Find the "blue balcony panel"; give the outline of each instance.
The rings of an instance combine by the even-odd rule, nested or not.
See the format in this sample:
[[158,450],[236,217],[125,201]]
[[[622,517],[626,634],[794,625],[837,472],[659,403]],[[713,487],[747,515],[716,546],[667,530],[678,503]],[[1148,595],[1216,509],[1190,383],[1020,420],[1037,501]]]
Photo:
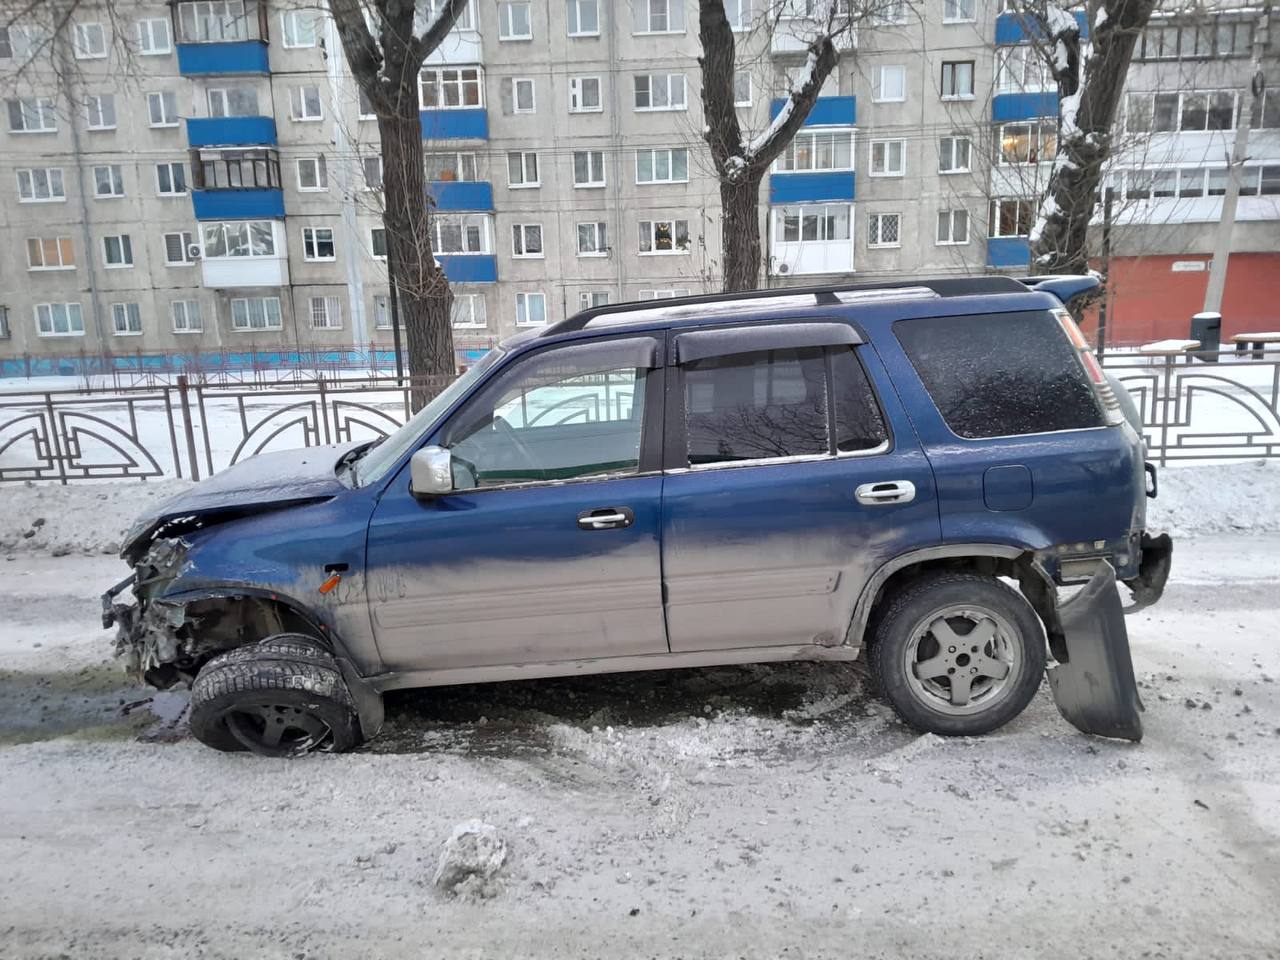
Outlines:
[[1003,237],[1001,238],[988,238],[987,243],[987,265],[992,268],[1028,270],[1030,256],[1029,242],[1027,238],[1017,237]]
[[1004,94],[996,95],[992,100],[992,119],[996,122],[1005,122],[1043,118],[1056,118],[1058,114],[1058,96],[1056,90],[1043,92]]
[[805,203],[823,201],[853,201],[855,197],[855,173],[851,171],[838,172],[778,173],[770,176],[770,204]]
[[[803,126],[856,126],[856,96],[837,96],[835,97],[819,97],[804,122]],[[785,98],[772,100],[770,112],[771,119],[776,118],[787,101]]]
[[426,110],[420,111],[420,120],[424,139],[429,140],[452,139],[488,139],[488,131],[487,110],[481,108],[469,109]]
[[229,220],[281,218],[285,216],[282,189],[247,189],[243,190],[196,190],[191,192],[196,220]]
[[[1038,22],[1033,18],[1013,11],[1000,14],[996,21],[995,39],[996,45],[1014,45],[1042,39],[1043,35]],[[1080,28],[1082,39],[1088,39],[1089,27],[1086,12],[1077,10],[1074,15]]]
[[245,146],[258,146],[275,145],[277,141],[275,122],[272,117],[231,117],[187,118],[188,142],[191,147]]
[[213,76],[224,75],[269,74],[267,43],[258,40],[206,43],[180,43],[176,45],[180,75],[185,76]]
[[497,281],[496,257],[491,255],[460,254],[462,255],[440,255],[436,258],[444,269],[450,283],[492,283]]
[[494,204],[492,185],[486,181],[463,182],[459,181],[435,181],[428,183],[428,190],[435,202],[436,208],[443,211],[494,211]]

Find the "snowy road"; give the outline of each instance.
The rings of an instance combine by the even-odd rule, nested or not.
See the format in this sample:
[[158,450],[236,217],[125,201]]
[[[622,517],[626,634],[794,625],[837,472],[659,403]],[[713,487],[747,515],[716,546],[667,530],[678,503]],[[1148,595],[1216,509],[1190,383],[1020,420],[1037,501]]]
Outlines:
[[[281,763],[216,753],[191,741],[139,742],[134,735],[157,721],[144,707],[120,717],[120,703],[143,697],[106,664],[107,636],[95,629],[98,592],[125,571],[114,558],[22,555],[0,565],[6,621],[0,632],[0,957],[771,957],[1278,957],[1280,949],[1280,536],[1181,540],[1166,601],[1129,622],[1147,713],[1143,745],[1088,740],[1059,720],[1045,689],[1021,719],[986,739],[945,741],[908,732],[865,687],[858,667],[786,665],[436,690],[392,700],[389,734],[361,753]],[[497,825],[511,847],[499,895],[481,904],[442,900],[429,884],[437,857],[454,824],[475,816]]]

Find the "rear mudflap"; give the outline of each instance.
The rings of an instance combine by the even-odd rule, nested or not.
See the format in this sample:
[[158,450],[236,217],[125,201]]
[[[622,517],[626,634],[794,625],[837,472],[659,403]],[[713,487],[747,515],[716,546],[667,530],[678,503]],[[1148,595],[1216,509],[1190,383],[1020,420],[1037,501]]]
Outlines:
[[1123,609],[1127,613],[1131,613],[1153,604],[1161,597],[1171,569],[1172,551],[1172,541],[1168,533],[1153,537],[1144,531],[1141,542],[1141,558],[1138,573],[1134,578],[1123,581],[1132,592],[1131,604]]
[[1102,563],[1092,578],[1078,593],[1059,605],[1057,612],[1064,637],[1066,658],[1048,669],[1050,685],[1057,708],[1064,718],[1082,732],[1101,736],[1139,741],[1143,733],[1140,712],[1144,709],[1138,693],[1120,596],[1116,584],[1115,572],[1109,563]]

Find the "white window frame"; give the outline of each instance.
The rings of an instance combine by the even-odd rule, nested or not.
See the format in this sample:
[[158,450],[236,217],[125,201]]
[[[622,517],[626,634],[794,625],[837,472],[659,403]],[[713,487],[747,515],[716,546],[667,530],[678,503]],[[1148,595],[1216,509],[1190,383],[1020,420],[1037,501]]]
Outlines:
[[877,5],[872,13],[871,21],[873,26],[888,26],[905,25],[907,21],[907,5],[906,0],[888,0]]
[[448,182],[442,178],[430,176],[430,164],[434,158],[451,163],[454,171],[454,176],[452,182],[475,182],[487,179],[481,175],[481,166],[476,151],[428,151],[424,153],[424,162],[427,166],[427,180],[431,182]]
[[[546,300],[545,294],[540,291],[520,291],[515,294],[516,314],[515,323],[516,327],[542,327],[547,323]],[[542,319],[535,321],[529,319],[529,305],[535,301],[540,302]]]
[[201,2],[183,3],[179,8],[179,22],[183,42],[235,42],[249,39],[249,23],[243,0],[201,0]]
[[[976,0],[943,0],[943,24],[957,24],[972,23],[976,21]],[[966,12],[964,8],[966,4],[970,7]]]
[[[528,0],[498,0],[497,6],[498,20],[499,25],[498,36],[500,42],[528,41],[534,39],[532,22],[533,18],[532,3]],[[516,32],[519,26],[515,21],[515,14],[522,8],[524,12],[526,32]]]
[[[9,117],[9,132],[17,134],[31,134],[56,133],[58,128],[54,98],[50,97],[34,96],[36,97],[19,97],[6,100],[6,107]],[[13,104],[18,104],[18,113],[23,125],[17,129],[12,126],[14,114]],[[33,119],[38,122],[39,126],[27,125]]]
[[145,18],[136,22],[137,43],[140,54],[146,56],[160,56],[172,53],[171,25],[169,18]]
[[311,330],[339,330],[343,329],[342,306],[341,297],[334,295],[313,295],[308,298],[308,305],[309,325]]
[[[568,37],[600,37],[600,7],[599,0],[566,0],[566,25]],[[596,28],[592,30],[581,30],[582,19],[581,11],[585,8],[594,9]]]
[[[104,235],[101,239],[101,245],[103,257],[103,265],[105,269],[132,269],[135,265],[132,244],[130,233]],[[113,240],[120,254],[119,262],[113,263],[110,250]]]
[[637,296],[637,300],[642,301],[676,299],[689,296],[690,290],[682,288],[672,288],[670,289],[639,289]]
[[143,332],[140,303],[135,302],[114,302],[110,304],[111,318],[111,331],[113,336],[141,336]]
[[[873,67],[872,101],[876,103],[898,103],[905,102],[907,98],[907,76],[905,66],[900,64],[886,64]],[[884,77],[886,71],[897,71],[901,77],[901,95],[893,97],[884,97]]]
[[[780,205],[773,207],[773,233],[772,242],[775,250],[780,246],[790,247],[829,244],[852,244],[855,228],[854,220],[855,212],[853,203],[821,202]],[[831,222],[843,221],[849,231],[847,236],[824,236]],[[789,213],[793,213],[796,220],[796,239],[786,239],[786,223]],[[812,219],[816,222],[815,237],[807,239],[804,235],[804,223],[806,219]]]
[[[541,167],[538,151],[507,151],[507,161],[508,189],[533,189],[541,187],[540,173]],[[521,177],[519,182],[512,181],[512,159],[519,156],[519,164]],[[532,161],[534,178],[529,180],[530,157]]]
[[[1002,197],[998,196],[990,198],[988,206],[988,238],[1027,238],[1037,215],[1036,205],[1034,201],[1027,199],[1015,197]],[[998,233],[1000,218],[998,211],[1002,204],[1016,204],[1015,232],[1010,234]],[[1027,223],[1023,223],[1022,212],[1026,212]]]
[[[376,192],[383,189],[384,181],[384,174],[383,159],[380,155],[361,157],[361,170],[364,184],[362,190],[369,192]],[[317,188],[306,188],[311,191]]]
[[[117,116],[115,106],[115,97],[113,93],[87,94],[85,100],[86,128],[90,131],[108,131],[117,129]],[[110,123],[103,122],[109,112],[110,118]],[[93,121],[96,112],[97,122]]]
[[[836,172],[851,171],[855,169],[855,135],[853,130],[812,128],[799,130],[775,162],[773,171],[781,173],[808,172]],[[844,165],[835,163],[837,142],[847,140],[848,163]],[[819,165],[820,145],[830,142],[833,166]],[[802,147],[808,145],[806,165],[800,165]],[[840,150],[845,146],[841,142]]]
[[[582,75],[569,77],[569,113],[603,113],[603,78],[599,75]],[[585,105],[585,93],[587,85],[591,80],[595,82],[596,102],[594,106]]]
[[[281,12],[281,34],[282,46],[286,49],[303,49],[316,47],[319,43],[321,36],[320,14],[317,10],[298,8]],[[307,28],[310,32],[309,42],[306,35]]]
[[[180,125],[180,117],[177,110],[177,100],[175,91],[153,91],[146,94],[147,99],[149,126],[153,128],[172,128]],[[160,123],[155,120],[157,112],[154,108],[157,103],[159,107]],[[169,115],[167,107],[171,104],[173,108],[173,114]]]
[[[73,24],[73,52],[75,59],[80,60],[105,59],[108,55],[108,48],[106,27],[100,22],[78,22]],[[92,37],[97,42],[91,42]]]
[[[56,337],[85,336],[82,307],[79,302],[42,302],[33,305],[33,314],[36,326],[36,332],[39,337]],[[59,331],[54,328],[54,308],[62,308],[67,330]],[[49,331],[42,329],[41,320],[41,308],[44,308],[49,318]]]
[[[639,220],[638,224],[641,237],[638,252],[638,256],[690,256],[693,244],[692,237],[689,231],[689,220],[682,218]],[[668,250],[657,249],[657,226],[667,224],[672,241],[672,249]],[[678,224],[683,224],[686,243],[685,247],[680,247],[676,241],[680,233]],[[646,238],[648,240],[649,250],[642,249]]]
[[[636,151],[635,185],[655,185],[689,183],[688,171],[689,167],[688,149],[683,147],[677,148],[641,148]],[[641,179],[641,158],[644,154],[649,156],[650,170],[653,175],[652,179]],[[658,165],[658,158],[665,153],[668,170],[668,176],[664,178],[657,177]],[[683,154],[685,174],[679,178],[675,177],[675,160],[678,154]]]
[[[686,75],[682,73],[645,73],[633,75],[633,104],[635,112],[671,112],[688,111],[688,87]],[[655,80],[664,80],[666,105],[655,105]],[[677,78],[681,95],[678,102],[673,100],[673,82]],[[644,79],[645,95],[649,105],[640,105],[641,96],[640,81]]]
[[[545,259],[545,235],[542,223],[528,223],[521,222],[512,224],[512,259]],[[530,252],[530,236],[537,236],[537,251]]]
[[[373,312],[375,323],[374,330],[391,330],[393,326],[390,307],[390,292],[379,294],[374,294],[372,298]],[[455,300],[459,295],[455,293]]]
[[[996,152],[996,165],[1008,167],[1032,167],[1041,164],[1053,163],[1058,153],[1058,126],[1053,120],[1028,120],[1010,122],[997,125],[993,130]],[[1024,160],[1016,159],[1011,161],[1005,159],[1003,147],[1005,128],[1028,126],[1028,159]],[[1052,157],[1041,157],[1040,148],[1047,136],[1051,138],[1055,148]],[[1031,147],[1034,142],[1035,148],[1035,160],[1031,159]]]
[[[868,172],[870,177],[891,178],[900,178],[905,177],[907,142],[904,138],[891,138],[889,139],[876,139],[869,141],[869,157]],[[894,143],[898,146],[900,164],[895,170],[888,165],[891,158],[891,147]],[[881,149],[883,164],[881,169],[877,170],[876,155],[878,146]]]
[[[311,123],[323,121],[324,117],[323,98],[320,84],[304,84],[290,87],[289,91],[290,105],[290,119],[294,122]],[[314,113],[308,112],[312,105],[307,92],[314,90]]]
[[[118,164],[99,164],[93,166],[90,171],[93,179],[95,199],[120,199],[126,196],[123,178],[122,165]],[[107,170],[108,192],[102,192],[98,174],[100,170]]]
[[[484,70],[479,64],[426,66],[419,72],[418,85],[420,110],[444,110],[481,109],[485,107]],[[439,103],[427,105],[426,91],[433,86]],[[476,103],[466,103],[465,91],[474,86]],[[447,103],[446,89],[453,89],[458,103]]]
[[[528,115],[536,113],[536,85],[534,79],[530,77],[509,77],[508,81],[511,100],[512,115]],[[520,93],[521,87],[526,84],[529,92],[529,107],[520,106]]]
[[[686,32],[684,12],[683,7],[685,0],[632,0],[633,10],[639,10],[642,3],[645,11],[643,28],[637,29],[633,19],[633,35],[640,36],[657,36],[675,34],[682,34]],[[666,27],[661,29],[654,29],[654,12],[656,4],[661,4],[664,8]],[[679,19],[679,27],[672,27],[673,19]],[[678,17],[673,18],[672,13],[674,9],[679,12]],[[625,4],[619,6],[625,9]]]
[[[336,234],[333,227],[309,226],[301,229],[303,257],[305,262],[336,262]],[[328,256],[320,255],[320,244],[324,241],[320,234],[327,234],[327,243],[331,252]]]
[[[15,169],[17,185],[18,202],[26,204],[53,203],[61,203],[66,201],[64,172],[62,167],[25,167]],[[43,192],[39,188],[39,180],[43,180]],[[26,191],[22,188],[26,179]]]
[[750,30],[754,14],[753,6],[754,0],[724,0],[724,7],[726,18],[735,34]]
[[[297,188],[299,192],[324,192],[328,191],[327,172],[327,162],[323,154],[314,156],[298,157],[295,162],[295,170],[297,178]],[[313,169],[315,185],[309,186],[305,185],[303,171],[306,164],[311,164]],[[381,157],[376,158],[381,162]]]
[[[880,212],[869,214],[867,245],[869,249],[887,249],[900,248],[902,244],[902,216],[900,212]],[[885,225],[890,219],[895,223],[895,239],[891,241],[884,241]]]
[[[575,234],[577,257],[582,258],[600,258],[609,256],[607,223],[603,221],[577,222]],[[591,237],[590,249],[584,250],[582,242],[585,236]],[[584,235],[584,228],[588,229]]]
[[[189,191],[186,164],[181,161],[168,161],[155,164],[157,197],[177,197],[186,196]],[[171,188],[179,178],[183,187],[180,191],[170,190],[166,191],[163,187],[162,171],[167,170]],[[179,173],[179,177],[175,180],[174,173],[175,168]]]
[[[573,170],[573,185],[575,189],[595,189],[607,186],[607,173],[605,161],[605,155],[603,150],[574,150],[571,156],[571,162]],[[599,179],[591,179],[584,181],[578,181],[578,160],[579,156],[585,156],[589,175],[594,175],[596,166],[595,159],[599,159]]]
[[[165,265],[171,267],[194,266],[196,260],[190,256],[190,248],[196,245],[196,234],[191,231],[167,231],[161,234],[162,243],[165,248]],[[179,237],[182,260],[170,260],[169,255],[168,237]]]
[[1041,92],[1057,89],[1049,65],[1038,48],[1030,43],[996,47],[994,93]]
[[[431,220],[432,239],[433,249],[437,254],[463,256],[490,255],[492,251],[491,220],[490,215],[478,213],[437,213]],[[468,247],[468,234],[478,227],[479,249],[469,249],[451,250],[443,241],[445,228],[453,229],[456,225],[463,248]]]
[[[946,176],[954,174],[970,173],[972,168],[973,146],[972,139],[969,135],[957,133],[939,138],[939,164],[938,169],[939,175]],[[958,146],[963,141],[966,145],[966,162],[964,166],[955,165],[957,161],[959,151]],[[949,161],[952,165],[948,167],[944,165],[944,161]]]
[[579,311],[582,311],[602,306],[607,306],[610,302],[610,295],[609,291],[590,290],[592,291],[579,291]]
[[455,293],[453,305],[451,312],[451,326],[455,329],[487,329],[487,305],[483,294],[477,293]]
[[[230,221],[203,221],[199,224],[201,248],[205,259],[212,259],[230,261],[257,260],[276,258],[281,255],[278,251],[274,222],[270,220],[232,220]],[[210,254],[209,250],[208,235],[211,230],[218,230],[224,235],[229,232],[228,228],[234,226],[237,233],[243,224],[247,238],[246,253],[238,253]],[[257,235],[254,230],[255,225],[260,228],[265,227],[270,240],[270,249],[263,252],[254,252],[254,242]]]
[[[68,235],[56,235],[51,238],[40,236],[26,238],[28,270],[30,272],[76,270],[73,238]],[[45,255],[46,251],[45,242],[51,239],[58,256],[57,263],[51,265]],[[39,245],[40,257],[40,264],[36,265],[31,262],[31,244],[34,240]],[[64,258],[64,251],[69,251],[71,256],[70,263]]]
[[[176,335],[202,334],[203,330],[203,313],[200,300],[192,298],[186,299],[177,299],[170,301],[170,311],[171,331]],[[179,322],[179,313],[181,313],[181,322]]]
[[[943,61],[941,67],[939,94],[942,100],[949,102],[974,100],[975,96],[976,82],[976,60],[957,60],[955,61]],[[953,92],[958,90],[962,67],[968,67],[968,92]],[[948,94],[945,90],[948,75],[949,73],[954,91]]]
[[[280,298],[276,296],[264,296],[260,297],[239,297],[230,299],[229,310],[232,331],[252,333],[257,332],[278,331],[282,329],[282,307]],[[254,326],[250,317],[251,303],[261,303],[264,326]],[[236,316],[236,304],[244,304],[245,323],[238,323]],[[273,301],[275,306],[275,323],[270,323],[270,311],[269,306]]]
[[[369,228],[369,247],[370,255],[374,260],[387,261],[387,256],[388,244],[385,227],[379,226],[374,226]],[[377,251],[379,234],[382,236],[382,245],[384,252],[379,254]]]
[[[750,70],[736,70],[734,74],[733,88],[734,102],[735,108],[745,108],[753,106],[754,100],[754,79]],[[745,77],[746,81],[746,100],[739,99],[738,94],[738,81],[740,77]]]
[[[959,246],[968,245],[972,235],[972,225],[968,210],[962,208],[938,210],[935,234],[935,246]],[[957,214],[965,226],[964,239],[955,240],[957,219]],[[944,216],[947,224],[946,239],[942,239]]]

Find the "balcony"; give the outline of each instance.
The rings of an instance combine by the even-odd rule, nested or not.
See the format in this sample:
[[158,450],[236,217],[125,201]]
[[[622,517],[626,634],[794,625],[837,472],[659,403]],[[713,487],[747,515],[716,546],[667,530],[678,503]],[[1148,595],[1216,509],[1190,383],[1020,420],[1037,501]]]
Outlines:
[[272,257],[204,259],[201,263],[203,287],[211,289],[228,289],[258,287],[280,287],[289,285],[288,259],[285,255]]
[[[856,126],[856,96],[819,96],[804,122],[803,127],[820,126]],[[772,100],[770,108],[770,119],[776,118],[788,101],[784,98]]]
[[432,109],[419,111],[423,140],[474,139],[488,139],[487,109],[481,107],[460,109]]
[[196,220],[265,219],[283,218],[285,214],[282,189],[205,190],[192,190],[192,198]]
[[999,94],[992,98],[992,119],[996,122],[1004,122],[1045,118],[1056,118],[1058,114],[1058,94],[1056,90],[1039,92]]
[[856,174],[852,171],[775,173],[770,176],[770,204],[809,203],[823,201],[854,201],[856,194]]
[[267,14],[264,4],[245,4],[240,0],[215,0],[215,2],[180,2],[176,4],[176,47],[180,74],[189,77],[238,75],[264,75],[270,73],[267,46]]
[[[1038,23],[1035,19],[1016,12],[1004,12],[997,17],[995,33],[995,44],[1002,46],[1021,44],[1043,39],[1043,35]],[[1089,27],[1087,16],[1084,11],[1076,11],[1074,15],[1080,28],[1082,39],[1088,39]]]
[[427,186],[428,192],[434,204],[435,209],[443,211],[485,211],[490,212],[494,210],[493,192],[491,183],[486,181],[430,181]]
[[259,146],[274,145],[278,142],[274,118],[262,116],[246,116],[242,117],[187,117],[188,141],[190,147]]
[[[797,55],[806,53],[810,44],[815,38],[819,30],[819,22],[808,16],[783,16],[778,19],[776,27],[771,33],[770,52],[776,55]],[[846,53],[856,48],[856,30],[850,29],[835,37],[834,45],[839,53]]]
[[488,254],[454,254],[450,255],[437,255],[436,260],[443,268],[450,283],[492,283],[497,281],[496,257]]
[[176,44],[179,74],[188,77],[201,77],[243,75],[265,75],[270,73],[267,46],[263,41],[239,41],[223,43]]
[[1027,238],[1019,237],[994,237],[987,240],[987,266],[996,269],[1008,269],[1027,270],[1030,258],[1029,242]]

